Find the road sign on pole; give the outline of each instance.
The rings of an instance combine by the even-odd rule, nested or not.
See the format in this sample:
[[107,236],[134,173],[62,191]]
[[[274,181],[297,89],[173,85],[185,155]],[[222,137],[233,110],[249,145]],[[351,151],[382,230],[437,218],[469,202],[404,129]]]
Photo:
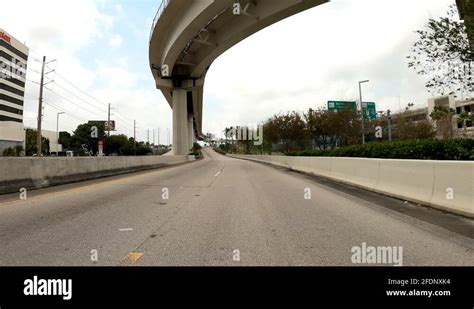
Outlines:
[[375,120],[376,118],[377,113],[376,110],[376,104],[373,102],[363,102],[362,107],[363,107],[364,115],[364,119],[369,120]]
[[103,139],[99,139],[98,144],[98,156],[103,156],[103,151],[104,143]]
[[357,107],[356,102],[357,101],[328,101],[328,110],[331,111],[339,111],[343,109],[347,109],[356,110]]

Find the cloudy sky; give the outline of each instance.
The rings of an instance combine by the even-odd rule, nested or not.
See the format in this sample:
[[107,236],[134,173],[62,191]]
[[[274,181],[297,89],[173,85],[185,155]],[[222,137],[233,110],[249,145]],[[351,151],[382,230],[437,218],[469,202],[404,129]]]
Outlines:
[[[423,107],[430,95],[424,88],[424,80],[407,67],[406,57],[416,37],[414,31],[423,27],[429,18],[444,15],[454,0],[334,0],[329,3],[291,17],[265,29],[233,47],[214,62],[207,76],[204,97],[203,131],[219,134],[226,125],[253,125],[276,113],[291,110],[303,111],[312,108],[325,107],[327,100],[355,100],[358,95],[358,80],[370,79],[370,83],[364,85],[364,101],[376,101],[378,110],[398,110],[411,102]],[[53,72],[47,75],[50,81],[45,92],[44,129],[56,130],[56,114],[59,110],[67,112],[61,116],[60,129],[71,131],[80,123],[88,120],[107,119],[107,103],[112,103],[113,117],[117,121],[118,132],[133,136],[133,120],[137,121],[137,139],[146,140],[148,128],[152,142],[153,130],[160,128],[160,142],[166,142],[167,128],[171,128],[171,109],[159,91],[155,89],[148,62],[148,41],[151,22],[161,1],[157,0],[16,0],[3,2],[0,12],[0,27],[30,47],[30,55],[25,107],[25,125],[35,127],[38,103],[40,60],[44,54],[48,60],[57,59],[48,66]]]

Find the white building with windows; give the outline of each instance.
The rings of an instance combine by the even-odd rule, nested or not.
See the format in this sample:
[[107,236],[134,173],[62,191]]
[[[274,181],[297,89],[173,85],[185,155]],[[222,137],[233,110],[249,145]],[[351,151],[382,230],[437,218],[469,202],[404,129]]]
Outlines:
[[463,112],[471,116],[474,111],[474,98],[469,98],[461,100],[457,100],[453,95],[447,96],[441,96],[432,98],[428,100],[428,117],[436,106],[441,106],[448,107],[456,111],[456,115],[453,119],[453,123],[454,137],[474,138],[474,126],[471,120],[466,120],[460,121],[459,118]]
[[26,72],[29,48],[16,39],[4,30],[0,28],[0,155],[2,155],[4,149],[18,145],[24,145],[25,136],[25,132],[23,124],[23,113]]

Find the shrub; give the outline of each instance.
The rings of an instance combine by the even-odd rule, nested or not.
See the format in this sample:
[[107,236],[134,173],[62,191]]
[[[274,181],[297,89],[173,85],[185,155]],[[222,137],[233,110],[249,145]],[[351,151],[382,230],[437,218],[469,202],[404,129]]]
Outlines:
[[474,160],[474,140],[468,139],[441,140],[431,139],[424,139],[422,140],[413,140],[377,142],[373,142],[362,145],[356,145],[329,150],[310,150],[292,153],[291,156],[318,156],[341,157],[355,157],[376,158],[399,159],[441,160]]
[[197,158],[196,159],[202,158],[201,148],[202,150],[202,148],[200,144],[195,142],[194,144],[193,142],[193,146],[190,150],[190,151],[189,155],[193,155]]
[[3,156],[17,156],[15,149],[10,147],[11,148],[4,149],[3,154]]

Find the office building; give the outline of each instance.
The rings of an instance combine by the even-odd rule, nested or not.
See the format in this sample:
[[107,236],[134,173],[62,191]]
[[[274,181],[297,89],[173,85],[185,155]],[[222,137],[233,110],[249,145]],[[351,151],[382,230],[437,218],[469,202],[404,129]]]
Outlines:
[[23,123],[23,113],[25,86],[26,70],[29,51],[28,47],[16,39],[4,30],[0,28],[0,156],[4,149],[18,145],[24,145],[25,133]]

